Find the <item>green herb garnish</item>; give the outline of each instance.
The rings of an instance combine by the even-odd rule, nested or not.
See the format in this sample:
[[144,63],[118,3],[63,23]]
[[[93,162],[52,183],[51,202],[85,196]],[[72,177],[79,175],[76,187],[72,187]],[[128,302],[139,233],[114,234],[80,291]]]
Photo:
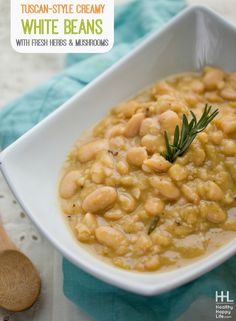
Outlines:
[[158,222],[159,222],[160,218],[161,217],[158,216],[154,217],[149,227],[148,231],[148,235],[149,235],[154,231],[157,226]]
[[196,115],[191,111],[192,118],[189,123],[186,115],[183,113],[181,132],[178,124],[176,127],[174,133],[173,144],[170,143],[167,131],[164,132],[165,141],[166,147],[166,152],[161,155],[166,158],[169,162],[173,163],[177,157],[182,156],[187,150],[197,135],[199,133],[204,130],[207,126],[216,116],[219,113],[218,108],[211,113],[212,106],[208,106],[208,104],[206,104],[203,111],[201,118],[197,121]]

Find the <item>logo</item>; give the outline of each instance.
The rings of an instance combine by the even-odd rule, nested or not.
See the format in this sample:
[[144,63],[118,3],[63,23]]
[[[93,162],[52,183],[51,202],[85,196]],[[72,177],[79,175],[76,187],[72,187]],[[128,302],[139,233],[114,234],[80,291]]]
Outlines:
[[215,293],[216,311],[216,319],[232,319],[233,317],[234,304],[234,300],[231,296],[230,298],[230,291],[216,291]]

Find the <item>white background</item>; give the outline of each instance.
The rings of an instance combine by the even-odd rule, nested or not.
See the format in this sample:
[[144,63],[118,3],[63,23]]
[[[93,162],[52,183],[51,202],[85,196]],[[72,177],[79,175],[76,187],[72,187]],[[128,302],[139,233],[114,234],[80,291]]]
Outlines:
[[[28,219],[23,214],[18,204],[15,204],[14,199],[0,175],[0,215],[8,232],[21,249],[30,256],[37,266],[40,272],[43,283],[43,288],[41,297],[38,303],[30,310],[26,312],[18,314],[10,314],[0,310],[0,321],[88,321],[88,318],[63,296],[62,288],[61,257],[51,246],[38,232]],[[0,0],[0,108],[10,101],[61,70],[64,64],[64,54],[21,54],[14,52],[10,45],[10,0]],[[214,314],[215,304],[207,298],[202,297],[197,300],[193,304],[177,321],[208,321],[215,320]],[[220,13],[225,17],[236,24],[236,0],[188,0],[187,2],[191,4],[206,4]],[[115,0],[116,4],[127,1],[128,0]]]
[[[81,52],[86,53],[90,52],[97,53],[103,53],[109,51],[112,47],[114,38],[113,25],[114,18],[113,15],[114,10],[113,9],[114,5],[113,0],[104,0],[106,1],[94,0],[88,2],[92,5],[101,4],[105,5],[104,12],[101,14],[76,14],[76,12],[72,14],[53,13],[43,14],[34,14],[36,15],[21,12],[21,5],[38,4],[38,0],[11,0],[12,5],[11,10],[11,30],[12,28],[11,37],[12,47],[17,51],[23,53],[73,53]],[[88,19],[92,20],[101,19],[103,31],[101,35],[95,34],[82,34],[78,35],[74,34],[64,34],[64,27],[63,20],[66,19]],[[50,28],[50,33],[41,35],[36,33],[31,35],[27,34],[24,34],[21,24],[21,20],[31,19],[32,15],[36,19],[58,19],[56,25],[58,34],[52,35]],[[67,39],[67,46],[16,46],[16,39],[48,39],[49,42],[52,39]],[[69,46],[69,39],[75,40],[78,39],[109,39],[109,46]],[[51,6],[56,5],[62,4],[60,0],[44,0],[43,4]],[[66,2],[68,5],[72,5],[74,11],[76,7],[76,5],[85,3],[83,1],[75,0],[71,0]]]

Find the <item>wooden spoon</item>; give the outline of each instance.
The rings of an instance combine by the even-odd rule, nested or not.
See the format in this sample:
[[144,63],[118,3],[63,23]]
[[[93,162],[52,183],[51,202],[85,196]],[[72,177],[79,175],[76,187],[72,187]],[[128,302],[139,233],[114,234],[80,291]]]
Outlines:
[[8,237],[2,225],[0,223],[0,307],[12,311],[16,312],[25,310],[32,306],[39,296],[41,285],[39,274],[32,263],[24,254],[19,251],[13,243]]

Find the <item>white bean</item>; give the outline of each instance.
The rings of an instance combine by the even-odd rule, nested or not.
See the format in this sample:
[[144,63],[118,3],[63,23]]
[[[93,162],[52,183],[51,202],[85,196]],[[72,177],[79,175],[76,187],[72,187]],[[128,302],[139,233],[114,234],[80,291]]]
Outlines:
[[112,227],[108,226],[100,226],[95,230],[95,234],[98,241],[100,243],[108,247],[114,249],[112,250],[118,251],[120,247],[125,247],[127,246],[127,242],[126,238],[124,234],[118,230]]
[[105,139],[98,139],[100,140],[93,141],[84,145],[83,145],[78,149],[77,156],[78,160],[83,163],[89,161],[95,157],[95,156],[98,152],[108,148],[108,141]]
[[119,196],[118,196],[121,207],[125,212],[130,213],[134,211],[136,207],[136,203],[134,199],[130,194],[126,193],[120,193]]
[[160,194],[167,198],[167,199],[174,200],[178,199],[180,196],[180,192],[178,188],[176,187],[174,183],[168,180],[162,179],[157,178],[159,177],[152,177],[150,181],[151,185],[158,190]]
[[202,94],[204,91],[204,83],[203,85],[202,81],[198,80],[193,80],[190,84],[191,89],[195,92],[199,94]]
[[205,197],[209,200],[218,201],[223,200],[224,194],[220,187],[215,183],[211,181],[207,182],[206,183],[206,187],[205,185],[206,191]]
[[86,225],[82,223],[78,223],[75,228],[77,236],[77,237],[80,242],[87,243],[93,239],[91,238],[94,238],[92,234],[92,232]]
[[214,202],[201,202],[200,207],[200,212],[202,217],[205,218],[212,223],[218,224],[222,223],[226,220],[227,216],[226,212],[216,203]]
[[209,211],[207,213],[207,217],[208,221],[209,221],[216,224],[222,223],[226,220],[226,216],[227,217],[225,212],[217,205],[218,206],[215,206],[214,210],[209,209]]
[[175,165],[172,165],[168,172],[169,176],[174,180],[177,181],[181,181],[187,178],[188,174],[188,173],[185,167],[182,166],[178,164],[173,164]]
[[222,81],[224,77],[224,73],[222,70],[218,69],[215,69],[211,68],[207,70],[203,78],[203,82],[207,90],[212,90],[217,89],[217,84]]
[[144,264],[146,269],[150,271],[154,271],[160,267],[161,263],[159,256],[160,255],[153,255],[153,256],[147,259]]
[[134,115],[133,115],[131,119],[128,122],[125,129],[124,134],[127,138],[131,138],[137,136],[139,132],[140,128],[142,122],[145,117],[144,113],[138,113]]
[[224,195],[223,191],[221,189],[217,184],[212,181],[206,181],[208,182],[203,182],[198,185],[198,191],[199,193],[204,199],[214,201],[219,201],[223,199]]
[[230,88],[226,88],[222,89],[220,93],[221,97],[227,100],[235,101],[236,99],[236,91],[234,89]]
[[127,160],[129,164],[140,167],[147,158],[147,153],[145,148],[143,147],[134,147],[129,150],[128,149],[127,156]]
[[232,134],[236,133],[236,120],[232,116],[234,115],[227,117],[223,117],[225,118],[221,119],[220,126],[223,132],[227,134]]
[[105,187],[101,187],[97,189],[88,195],[84,200],[82,204],[82,207],[85,212],[96,213],[107,210],[108,209],[112,207],[115,202],[117,198],[117,193],[114,187],[106,186]]
[[171,163],[167,161],[164,157],[158,154],[154,154],[151,158],[144,161],[143,164],[142,168],[143,170],[148,172],[150,171],[149,169],[162,173],[163,172],[165,172],[170,168],[171,164]]
[[151,134],[155,135],[159,133],[160,132],[160,128],[159,128],[157,120],[152,118],[145,118],[142,122],[139,133],[141,137],[142,136],[147,135],[147,134]]
[[97,225],[97,223],[96,216],[90,213],[86,213],[82,221],[91,231],[94,231],[96,229]]
[[144,209],[150,214],[148,215],[155,216],[161,214],[164,209],[165,205],[165,203],[161,200],[159,198],[153,197],[151,198],[149,198],[144,205]]
[[200,201],[200,199],[198,195],[194,190],[194,189],[189,186],[185,184],[184,184],[181,189],[182,192],[185,198],[190,202],[194,204],[198,204]]
[[159,122],[161,127],[163,131],[166,130],[171,135],[173,134],[176,126],[179,125],[180,125],[180,120],[176,112],[175,112],[171,110],[167,110],[159,116]]
[[152,241],[150,237],[149,236],[145,234],[141,234],[138,238],[136,242],[134,248],[134,252],[135,250],[136,255],[140,256],[144,254],[152,245]]
[[125,102],[121,104],[117,107],[114,109],[115,113],[119,114],[123,114],[125,117],[130,118],[140,106],[140,104],[138,102],[134,101],[128,101],[130,102]]
[[165,149],[165,145],[164,138],[162,134],[160,135],[152,135],[148,134],[144,136],[143,136],[141,140],[141,145],[145,147],[148,153],[152,154],[155,152],[163,152]]
[[81,175],[79,171],[77,170],[73,170],[69,172],[68,172],[63,178],[61,182],[59,190],[60,194],[61,197],[67,199],[72,197],[77,191],[79,187],[79,185],[77,181],[78,179]]
[[236,144],[235,140],[231,139],[225,139],[222,141],[222,145],[221,149],[224,154],[228,156],[235,156],[236,154]]
[[124,131],[124,126],[123,124],[119,124],[117,125],[116,125],[110,128],[106,131],[105,137],[109,138],[112,137],[123,135]]

